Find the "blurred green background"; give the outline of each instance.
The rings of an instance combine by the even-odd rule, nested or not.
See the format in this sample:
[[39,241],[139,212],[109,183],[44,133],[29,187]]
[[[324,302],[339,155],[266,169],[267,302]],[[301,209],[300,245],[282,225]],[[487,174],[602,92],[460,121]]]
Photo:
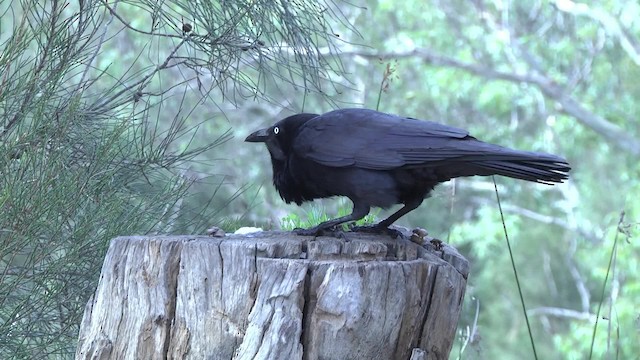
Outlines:
[[[303,219],[321,208],[332,218],[351,203],[333,198],[299,206],[284,204],[272,187],[270,159],[264,146],[242,142],[247,134],[296,112],[323,112],[342,107],[365,107],[396,114],[437,121],[467,129],[478,139],[520,149],[564,155],[572,165],[571,179],[566,184],[547,186],[497,177],[501,199],[539,359],[640,358],[640,248],[638,244],[640,125],[635,115],[640,111],[640,4],[635,1],[413,1],[314,2],[310,1],[75,1],[0,1],[0,290],[0,355],[4,358],[67,358],[73,356],[79,322],[85,305],[95,287],[106,245],[113,236],[155,233],[203,233],[212,225],[231,231],[245,225],[277,230],[291,216]],[[466,178],[441,185],[421,207],[397,223],[409,227],[420,226],[459,249],[473,265],[452,359],[516,359],[533,357],[490,178]],[[598,330],[592,333],[599,308]]]

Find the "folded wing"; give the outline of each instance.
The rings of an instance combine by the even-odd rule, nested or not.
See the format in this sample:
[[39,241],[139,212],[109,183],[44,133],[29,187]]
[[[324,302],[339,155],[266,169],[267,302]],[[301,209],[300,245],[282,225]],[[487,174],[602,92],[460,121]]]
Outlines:
[[302,127],[293,144],[293,149],[296,155],[331,167],[356,167],[377,170],[389,170],[402,167],[430,167],[444,169],[455,169],[455,176],[487,175],[496,174],[537,182],[558,182],[566,178],[569,167],[565,160],[560,157],[550,154],[520,151],[482,142],[469,135],[467,131],[435,122],[407,118],[365,109],[340,109],[319,116],[309,121]]

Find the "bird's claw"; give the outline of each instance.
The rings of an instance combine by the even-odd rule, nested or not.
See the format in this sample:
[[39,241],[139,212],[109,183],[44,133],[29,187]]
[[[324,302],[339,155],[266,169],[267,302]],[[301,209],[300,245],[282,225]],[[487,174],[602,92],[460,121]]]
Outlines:
[[296,235],[305,236],[312,236],[316,237],[317,236],[321,236],[322,229],[311,228],[307,229],[300,228],[296,228],[292,230]]
[[362,232],[376,234],[384,234],[389,236],[395,239],[398,238],[405,238],[404,234],[400,231],[396,229],[389,228],[376,225],[364,225],[362,226],[355,226],[351,227],[351,231],[356,232]]
[[297,235],[302,236],[314,236],[312,237],[326,236],[338,238],[347,239],[345,232],[341,228],[337,229],[335,227],[327,228],[320,228],[314,227],[309,229],[297,228],[292,231]]

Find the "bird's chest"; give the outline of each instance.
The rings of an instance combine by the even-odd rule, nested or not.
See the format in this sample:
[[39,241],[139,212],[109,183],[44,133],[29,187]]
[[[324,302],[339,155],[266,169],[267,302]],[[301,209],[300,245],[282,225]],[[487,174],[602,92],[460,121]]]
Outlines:
[[304,202],[319,198],[330,196],[322,186],[317,186],[320,184],[325,184],[323,174],[309,164],[291,156],[286,162],[273,162],[273,182],[280,195],[287,203],[294,202],[299,205]]
[[288,169],[287,173],[291,179],[287,179],[293,186],[302,198],[306,200],[329,197],[336,195],[343,195],[340,190],[344,183],[339,169],[331,168],[306,159],[292,156],[288,164]]

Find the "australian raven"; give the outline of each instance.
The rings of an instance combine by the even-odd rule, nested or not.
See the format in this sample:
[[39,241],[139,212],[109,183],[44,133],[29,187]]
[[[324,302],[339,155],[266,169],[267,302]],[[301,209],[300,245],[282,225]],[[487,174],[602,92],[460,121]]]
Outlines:
[[498,175],[547,184],[558,183],[568,178],[569,164],[563,158],[550,154],[515,150],[479,141],[464,130],[434,122],[402,117],[366,109],[339,109],[321,115],[306,113],[290,116],[265,129],[259,130],[248,136],[245,141],[265,143],[271,157],[273,172],[273,183],[286,203],[294,202],[299,205],[306,201],[340,195],[348,197],[353,203],[353,210],[351,214],[324,222],[315,227],[297,231],[303,235],[315,235],[343,223],[360,219],[368,214],[372,206],[386,208],[396,204],[405,204],[401,209],[371,228],[382,233],[397,219],[418,207],[436,185],[457,177]]

